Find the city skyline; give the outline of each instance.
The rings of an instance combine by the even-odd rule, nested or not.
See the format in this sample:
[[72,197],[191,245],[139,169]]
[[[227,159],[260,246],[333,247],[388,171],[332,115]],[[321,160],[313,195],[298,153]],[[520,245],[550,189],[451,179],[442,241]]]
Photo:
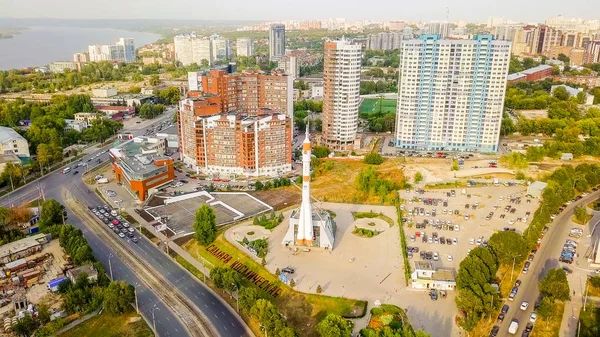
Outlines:
[[[451,2],[436,0],[425,3],[413,3],[408,11],[404,3],[388,1],[367,5],[356,0],[349,0],[342,2],[323,2],[310,0],[300,3],[287,3],[285,12],[268,11],[269,8],[281,7],[281,4],[272,0],[263,0],[259,5],[238,0],[233,0],[228,8],[222,8],[216,3],[207,2],[202,4],[203,12],[211,12],[211,20],[292,20],[325,19],[329,17],[342,17],[352,20],[404,20],[421,21],[442,20],[446,18],[446,10],[449,9],[449,20],[465,20],[477,22],[485,22],[489,16],[500,16],[525,22],[542,22],[545,18],[559,15],[577,17],[584,19],[595,19],[594,13],[600,10],[600,3],[587,3],[585,9],[577,7],[566,8],[555,0],[547,1],[542,8],[534,2],[523,2],[512,0],[501,2],[479,2],[471,0],[460,0]],[[174,8],[193,7],[199,5],[190,0],[178,0],[167,2],[154,2],[150,7],[147,1],[133,0],[124,2],[109,0],[106,6],[96,6],[71,0],[62,0],[60,5],[38,0],[23,2],[11,0],[0,3],[0,12],[6,18],[43,18],[78,19],[204,19],[200,16],[188,15],[184,16]],[[117,5],[120,11],[113,11]],[[74,7],[78,10],[68,10]],[[233,12],[231,8],[239,9]]]

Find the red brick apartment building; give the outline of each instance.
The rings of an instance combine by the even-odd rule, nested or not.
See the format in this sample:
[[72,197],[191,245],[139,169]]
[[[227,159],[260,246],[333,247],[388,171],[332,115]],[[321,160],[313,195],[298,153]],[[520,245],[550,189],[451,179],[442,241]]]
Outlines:
[[[221,94],[210,93],[202,94],[191,92],[188,97],[180,102],[178,124],[181,159],[187,167],[194,169],[199,173],[207,174],[214,177],[231,178],[241,175],[248,176],[280,176],[291,170],[292,140],[292,120],[286,113],[264,107],[259,108],[248,100],[243,90],[236,95],[226,93],[223,76],[217,80],[203,84],[208,90],[221,91]],[[220,95],[225,95],[228,101],[224,104]],[[240,110],[223,110],[237,106]],[[212,90],[205,85],[214,85]]]

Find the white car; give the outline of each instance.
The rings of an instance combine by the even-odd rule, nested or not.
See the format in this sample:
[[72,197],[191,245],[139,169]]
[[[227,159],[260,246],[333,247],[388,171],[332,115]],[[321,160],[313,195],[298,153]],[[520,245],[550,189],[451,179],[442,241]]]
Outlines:
[[509,225],[511,225],[515,224],[516,221],[513,219],[509,220],[508,224],[509,222]]
[[120,238],[124,238],[125,236],[125,234],[121,232],[120,231],[119,236]]
[[458,242],[456,237],[453,237],[452,241],[453,245],[457,245],[457,241]]
[[452,255],[448,255],[447,257],[447,261],[451,262],[452,260],[453,262],[453,258]]
[[520,309],[524,311],[527,310],[527,309],[529,305],[529,303],[527,301],[523,301],[520,306]]
[[532,312],[529,319],[531,321],[529,322],[535,323],[537,319],[537,314],[536,312]]
[[471,244],[471,245],[475,244],[475,239],[474,238],[470,238],[469,240],[469,244]]
[[440,260],[439,259],[439,254],[436,252],[434,252],[433,256],[433,260],[436,261]]
[[526,223],[528,219],[527,217],[523,217],[521,220],[522,223]]
[[458,225],[454,225],[454,231],[460,231],[460,226]]
[[499,201],[503,201],[504,199],[504,197],[503,196],[499,196]]

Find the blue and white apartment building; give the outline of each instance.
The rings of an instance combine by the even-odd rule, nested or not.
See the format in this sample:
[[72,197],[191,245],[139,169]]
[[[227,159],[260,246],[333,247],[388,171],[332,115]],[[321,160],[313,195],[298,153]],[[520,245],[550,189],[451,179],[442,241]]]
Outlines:
[[492,35],[477,35],[471,40],[441,39],[439,35],[423,35],[417,39],[403,41],[400,48],[400,56],[395,145],[400,149],[423,151],[446,151],[497,152],[511,50],[511,42],[495,40]]

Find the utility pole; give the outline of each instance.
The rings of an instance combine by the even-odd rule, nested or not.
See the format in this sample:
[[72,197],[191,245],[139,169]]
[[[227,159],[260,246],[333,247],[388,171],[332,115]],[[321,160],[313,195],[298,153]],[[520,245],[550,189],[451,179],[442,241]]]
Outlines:
[[158,336],[156,328],[155,313],[155,309],[157,309],[157,305],[156,303],[153,307],[152,312],[153,328],[155,335]]
[[511,283],[513,280],[513,276],[514,272],[515,262],[516,257],[513,257],[513,261],[511,275]]
[[134,289],[135,301],[136,307],[136,311],[139,316],[139,309],[138,300],[137,289],[137,285]]
[[113,257],[113,254],[110,254],[109,257],[109,269],[111,281],[115,280],[113,279],[113,275],[111,261],[111,257]]

